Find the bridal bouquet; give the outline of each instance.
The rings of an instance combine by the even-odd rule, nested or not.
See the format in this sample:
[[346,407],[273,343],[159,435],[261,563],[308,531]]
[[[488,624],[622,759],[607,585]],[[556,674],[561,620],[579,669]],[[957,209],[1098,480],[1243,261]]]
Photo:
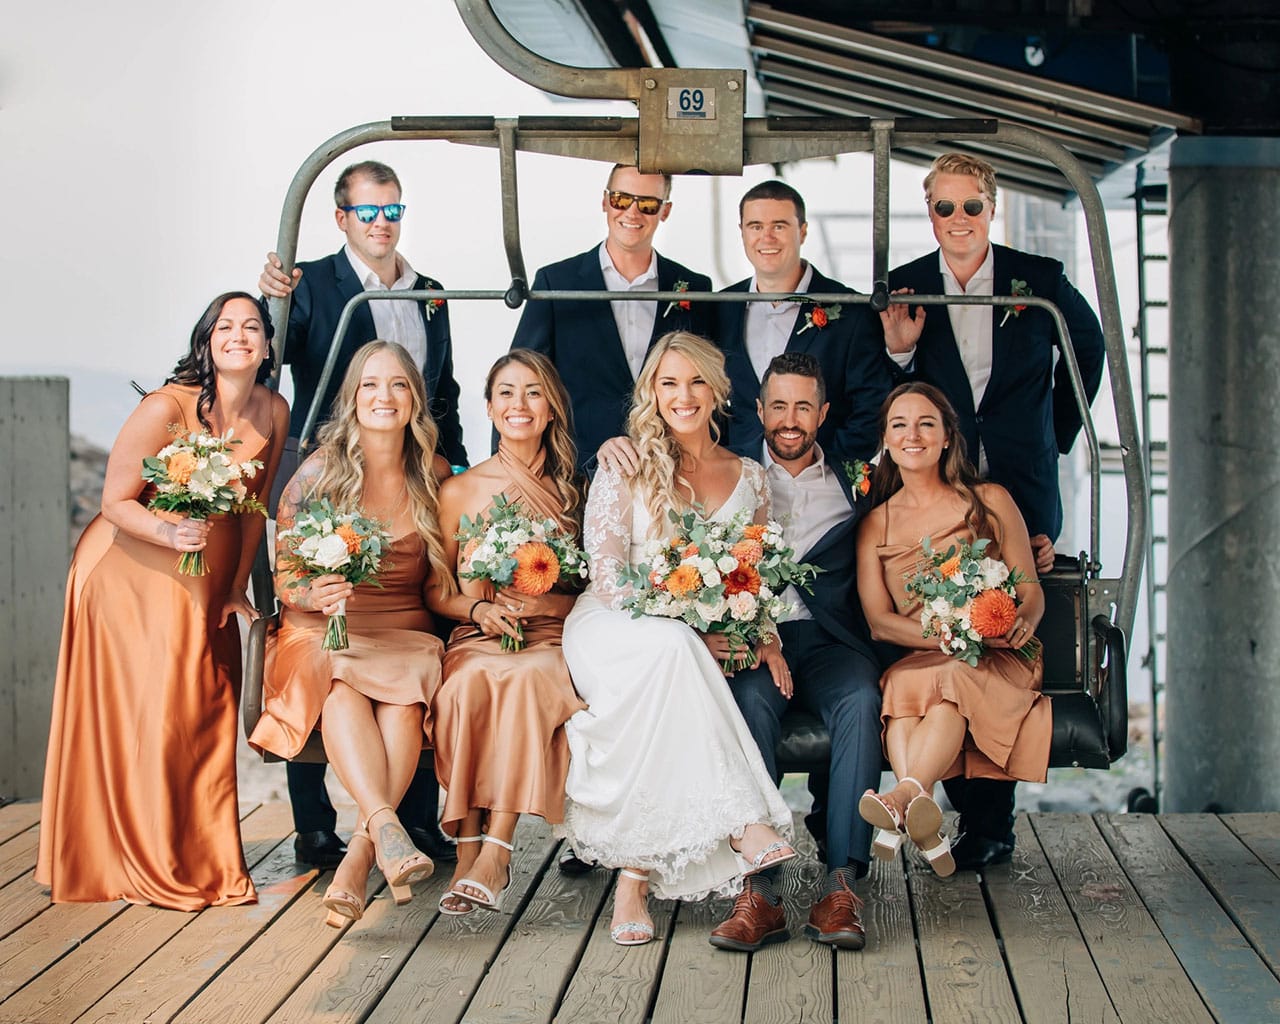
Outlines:
[[[498,588],[510,586],[522,594],[537,596],[548,592],[557,582],[583,580],[588,574],[587,558],[574,539],[554,518],[534,518],[517,502],[510,501],[504,493],[494,496],[493,509],[487,521],[481,513],[472,518],[463,514],[455,537],[462,545],[458,578],[489,580]],[[518,639],[503,633],[501,644],[502,651],[520,651],[524,646],[522,627],[517,623]]]
[[[694,511],[679,513],[673,510],[668,513],[675,530],[670,538],[650,541],[644,549],[644,560],[637,568],[623,570],[622,581],[634,589],[622,604],[636,616],[652,615],[679,619],[699,632],[728,634],[737,647],[748,648],[747,668],[757,661],[751,649],[757,641],[771,642],[777,621],[792,608],[780,595],[790,584],[808,589],[819,568],[795,561],[795,552],[784,544],[780,525],[772,521],[764,525],[749,523],[745,511],[725,523],[704,520]],[[721,664],[726,673],[735,669],[732,659]]]
[[[312,501],[300,511],[291,527],[278,533],[277,541],[284,549],[278,557],[278,566],[298,575],[292,586],[302,586],[319,576],[337,574],[356,586],[367,581],[380,587],[376,578],[382,566],[383,554],[392,541],[384,525],[355,511],[343,512],[336,509],[326,497]],[[323,650],[343,650],[349,647],[345,599],[337,611],[329,617],[322,646]]]
[[[195,520],[204,520],[217,513],[267,513],[262,503],[248,494],[244,479],[253,477],[264,464],[259,460],[253,459],[236,462],[232,456],[232,447],[242,443],[241,439],[233,439],[231,430],[220,436],[196,432],[183,435],[179,427],[171,425],[170,430],[177,438],[154,456],[144,458],[141,474],[143,480],[156,486],[156,493],[148,503],[148,508],[179,513]],[[177,563],[178,573],[189,576],[204,576],[209,570],[202,551],[182,553]]]
[[[942,651],[974,667],[986,650],[986,640],[1005,635],[1017,617],[1015,586],[1026,580],[1025,575],[1001,561],[985,557],[984,552],[990,541],[984,539],[951,545],[945,552],[935,551],[927,536],[922,542],[924,558],[914,573],[905,577],[907,591],[924,599],[921,620],[924,637],[937,636]],[[1041,651],[1041,642],[1033,637],[1015,651],[1028,661],[1034,660]]]

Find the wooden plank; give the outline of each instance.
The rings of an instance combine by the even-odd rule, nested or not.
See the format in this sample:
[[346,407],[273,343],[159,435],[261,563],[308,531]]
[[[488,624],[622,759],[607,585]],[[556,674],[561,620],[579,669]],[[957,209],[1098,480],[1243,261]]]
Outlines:
[[1229,914],[1235,924],[1274,972],[1280,972],[1280,881],[1220,819],[1211,815],[1180,814],[1159,816],[1159,822]]
[[840,1024],[916,1024],[927,1019],[924,989],[906,884],[903,857],[891,863],[873,860],[870,875],[856,887],[865,900],[863,919],[867,932],[867,945],[862,951],[836,951],[836,1010]]
[[649,909],[655,925],[655,940],[642,946],[624,947],[613,942],[609,934],[613,911],[613,899],[609,898],[600,910],[586,948],[554,1019],[557,1024],[570,1024],[590,1020],[607,1020],[612,1024],[644,1024],[648,1019],[648,1008],[652,1004],[656,985],[667,953],[667,941],[672,932],[678,901],[650,900]]
[[1095,1024],[1119,1024],[1119,1018],[1026,815],[1019,814],[1014,825],[1017,841],[1012,862],[984,870],[983,881],[1003,946],[1008,968],[1026,1024],[1068,1024],[1073,1021],[1089,1021]]
[[47,889],[34,881],[33,872],[29,872],[0,889],[0,939],[4,938],[52,906]]
[[36,861],[38,852],[39,834],[37,830],[31,829],[21,833],[0,846],[0,885],[6,885],[26,873],[32,871]]
[[1208,1007],[1219,1021],[1245,1021],[1257,1019],[1265,1007],[1274,1019],[1280,1019],[1280,982],[1262,961],[1160,827],[1157,819],[1149,815],[1098,815],[1098,827]]
[[[471,998],[522,909],[531,887],[542,877],[557,846],[548,826],[540,819],[522,816],[515,835],[515,851],[511,860],[512,881],[500,912],[476,912],[460,918],[440,917],[425,940],[419,944],[369,1016],[369,1024],[434,1024],[461,1020]],[[449,875],[442,872],[441,893]]]
[[[4,1021],[34,1022],[75,1019],[123,980],[169,940],[195,920],[197,915],[147,906],[130,906],[84,943],[41,974],[38,984],[31,984],[3,1004]],[[277,803],[251,814],[241,826],[247,863],[257,865],[292,831],[292,820],[288,805]]]
[[659,992],[653,1008],[652,1024],[723,1024],[727,1021],[738,1021],[741,1016],[750,960],[749,956],[718,950],[708,944],[709,931],[726,918],[732,909],[732,901],[727,899],[711,899],[695,903],[682,903],[678,906]]
[[1229,814],[1221,816],[1221,819],[1275,875],[1280,876],[1280,812],[1267,812],[1269,813]]
[[0,807],[0,843],[4,843],[33,826],[39,821],[42,806],[39,800],[31,800],[11,803]]
[[[522,1024],[550,1021],[588,943],[595,923],[613,883],[613,872],[596,870],[579,877],[566,877],[557,870],[547,870],[468,1006],[465,1017],[467,1024],[499,1024],[519,1019]],[[633,978],[635,988],[645,988],[646,978]],[[652,987],[655,975],[649,974],[647,984]]]
[[1029,819],[1077,922],[1117,1013],[1126,1023],[1176,1019],[1181,1024],[1212,1021],[1212,1017],[1090,817],[1085,815],[1035,814]]
[[56,904],[0,941],[0,1001],[6,1000],[64,956],[77,948],[129,906],[121,900],[108,903],[80,904],[69,903]]
[[810,909],[824,882],[825,866],[816,860],[816,847],[801,818],[796,827],[796,847],[802,856],[783,867],[777,888],[786,909],[791,941],[766,947],[751,955],[750,969],[744,1014],[744,1024],[791,1024],[798,1021],[830,1020],[834,1017],[833,953],[830,947],[811,940],[803,933]]
[[976,875],[966,872],[940,880],[908,839],[908,888],[916,924],[928,1004],[934,1021],[1017,1021],[1021,1018]]

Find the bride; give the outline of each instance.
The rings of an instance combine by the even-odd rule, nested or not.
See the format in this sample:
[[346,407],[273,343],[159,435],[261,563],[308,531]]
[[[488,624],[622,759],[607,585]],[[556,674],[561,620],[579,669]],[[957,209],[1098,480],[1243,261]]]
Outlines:
[[[719,447],[712,416],[724,409],[729,390],[722,353],[699,336],[674,331],[654,343],[637,380],[627,431],[640,468],[629,480],[601,467],[590,490],[583,535],[591,565],[590,583],[565,622],[564,652],[574,683],[590,709],[576,713],[565,725],[571,754],[564,831],[577,855],[621,870],[610,935],[622,946],[648,942],[655,932],[646,905],[649,883],[660,898],[694,899],[738,891],[742,877],[792,858],[791,816],[762,761],[719,666],[723,660],[745,661],[746,650],[732,650],[724,634],[701,635],[676,619],[632,615],[621,606],[630,588],[619,581],[621,571],[640,562],[644,542],[666,531],[668,510],[699,509],[708,520],[725,521],[744,509],[758,524],[767,518],[768,498],[762,466]],[[785,694],[790,692],[791,680],[777,642],[757,646],[756,654]]]

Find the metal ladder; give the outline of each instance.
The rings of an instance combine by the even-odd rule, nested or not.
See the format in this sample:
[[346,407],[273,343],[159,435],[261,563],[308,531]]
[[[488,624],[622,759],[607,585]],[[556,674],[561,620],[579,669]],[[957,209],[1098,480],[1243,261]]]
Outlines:
[[[1150,676],[1151,693],[1152,792],[1137,789],[1129,795],[1130,811],[1154,812],[1159,809],[1163,787],[1160,756],[1163,737],[1160,715],[1166,676],[1167,569],[1169,381],[1167,184],[1147,182],[1144,163],[1138,165],[1135,178],[1136,241],[1138,261],[1138,317],[1132,333],[1139,345],[1140,418],[1143,463],[1148,481],[1148,546],[1144,579],[1148,644],[1141,663]],[[1164,287],[1153,289],[1151,277],[1158,272]],[[1163,505],[1164,516],[1156,517],[1157,505]]]

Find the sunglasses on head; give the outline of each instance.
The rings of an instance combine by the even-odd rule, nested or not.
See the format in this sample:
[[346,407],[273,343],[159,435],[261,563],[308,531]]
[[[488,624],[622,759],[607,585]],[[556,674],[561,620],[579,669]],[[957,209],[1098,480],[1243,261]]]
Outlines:
[[615,190],[607,190],[606,193],[609,205],[613,208],[621,211],[629,209],[634,203],[641,214],[654,215],[660,211],[666,200],[653,196],[643,196]]
[[[939,199],[932,204],[934,212],[941,218],[949,218],[956,212],[957,204],[953,200],[945,199]],[[959,205],[967,216],[975,217],[981,214],[985,206],[985,201],[980,198],[968,198]]]
[[369,204],[346,205],[339,208],[346,212],[354,212],[359,222],[367,224],[375,221],[380,211],[388,222],[398,222],[404,216],[405,204],[401,203],[392,203],[383,205]]

